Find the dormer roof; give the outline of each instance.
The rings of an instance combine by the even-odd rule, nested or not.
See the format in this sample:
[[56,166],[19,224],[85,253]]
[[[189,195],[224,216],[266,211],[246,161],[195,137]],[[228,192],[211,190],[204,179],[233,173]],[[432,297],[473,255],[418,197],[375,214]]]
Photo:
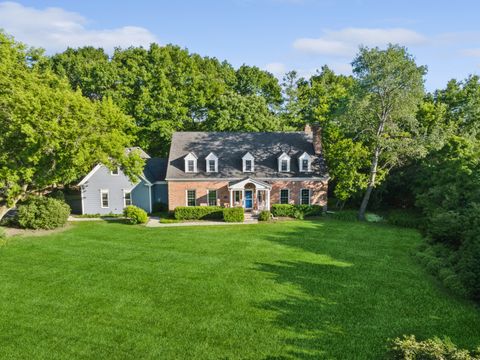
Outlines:
[[[196,179],[200,178],[213,179],[242,179],[246,177],[243,171],[243,160],[248,158],[254,160],[254,177],[263,181],[272,178],[299,178],[326,179],[328,175],[323,155],[315,155],[312,142],[312,136],[303,132],[177,132],[173,133],[169,156],[167,174],[167,180],[178,179]],[[199,159],[206,159],[211,153],[216,156],[221,166],[216,173],[206,171],[206,161],[197,161],[197,173],[184,173],[184,157],[191,152]],[[310,155],[311,169],[308,173],[300,172],[298,158],[305,154]],[[279,157],[285,153],[290,159],[290,172],[280,172],[278,165]]]

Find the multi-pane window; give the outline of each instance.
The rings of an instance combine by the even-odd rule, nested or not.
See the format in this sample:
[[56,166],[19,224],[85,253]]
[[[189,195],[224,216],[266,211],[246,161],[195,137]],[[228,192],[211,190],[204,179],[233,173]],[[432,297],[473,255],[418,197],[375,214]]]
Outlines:
[[281,189],[280,192],[280,204],[288,204],[289,202],[289,190],[287,189]]
[[209,190],[208,193],[208,205],[211,206],[216,206],[217,204],[217,191],[215,190]]
[[283,159],[282,161],[281,159],[281,171],[283,172],[287,172],[288,170],[288,161],[287,159]]
[[187,190],[187,206],[196,206],[196,191],[194,190]]
[[235,191],[234,194],[234,199],[235,203],[239,203],[241,200],[241,192],[239,191]]
[[108,208],[109,206],[109,194],[108,190],[101,190],[101,207],[104,208]]
[[195,164],[194,160],[188,160],[187,165],[188,172],[194,172],[195,170]]
[[215,166],[215,160],[208,160],[208,171],[210,172],[214,172],[216,171]]
[[245,160],[245,171],[247,172],[251,172],[252,170],[252,160],[247,160],[249,159]]
[[303,204],[308,205],[310,204],[310,189],[302,189],[301,191],[300,202],[303,206]]
[[124,204],[125,208],[127,206],[132,205],[132,203],[131,192],[129,191],[125,191],[124,194]]
[[308,171],[309,167],[309,160],[307,159],[303,159],[302,162],[302,171]]

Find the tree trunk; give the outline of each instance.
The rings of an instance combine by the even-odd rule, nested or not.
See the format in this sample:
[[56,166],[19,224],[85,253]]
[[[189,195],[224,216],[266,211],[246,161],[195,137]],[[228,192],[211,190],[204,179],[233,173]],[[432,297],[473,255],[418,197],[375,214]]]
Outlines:
[[12,206],[6,205],[9,203],[7,202],[2,202],[0,205],[0,222],[3,218],[8,212],[9,211],[16,206],[17,202],[23,199],[23,198],[26,194],[27,189],[27,185],[23,185],[22,188],[22,193],[16,197],[10,205]]
[[365,215],[369,200],[372,192],[375,185],[375,181],[377,172],[378,163],[380,152],[380,148],[381,147],[377,146],[374,153],[372,160],[372,164],[370,172],[370,176],[366,191],[362,201],[358,215],[358,220],[365,221]]
[[0,222],[6,214],[11,208],[6,205],[0,205]]

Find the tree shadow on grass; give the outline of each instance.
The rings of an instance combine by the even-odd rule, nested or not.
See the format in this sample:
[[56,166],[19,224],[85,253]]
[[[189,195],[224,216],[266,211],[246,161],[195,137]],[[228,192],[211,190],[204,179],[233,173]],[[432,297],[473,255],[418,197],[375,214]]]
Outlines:
[[[282,358],[268,357],[264,359],[299,359],[342,358],[356,355],[341,347],[352,340],[352,334],[348,324],[338,319],[350,318],[354,321],[361,321],[361,315],[355,313],[354,308],[349,308],[348,304],[353,300],[344,297],[357,291],[365,291],[366,285],[355,276],[357,270],[355,265],[350,261],[340,259],[340,253],[331,254],[333,248],[325,244],[319,236],[319,228],[326,225],[322,222],[309,222],[304,226],[300,225],[290,231],[275,232],[263,239],[290,247],[297,248],[305,251],[307,260],[279,261],[275,263],[255,263],[256,270],[268,273],[275,283],[288,288],[288,295],[284,295],[282,299],[265,302],[257,306],[263,309],[274,312],[276,316],[274,321],[284,335],[284,339],[287,349],[287,355]],[[342,312],[340,318],[337,312]]]

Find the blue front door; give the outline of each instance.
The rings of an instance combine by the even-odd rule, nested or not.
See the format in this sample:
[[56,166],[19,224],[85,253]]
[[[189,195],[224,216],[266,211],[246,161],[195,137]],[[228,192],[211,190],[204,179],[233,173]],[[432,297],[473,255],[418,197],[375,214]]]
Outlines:
[[251,190],[245,190],[245,208],[247,209],[251,209],[253,206],[253,191]]

